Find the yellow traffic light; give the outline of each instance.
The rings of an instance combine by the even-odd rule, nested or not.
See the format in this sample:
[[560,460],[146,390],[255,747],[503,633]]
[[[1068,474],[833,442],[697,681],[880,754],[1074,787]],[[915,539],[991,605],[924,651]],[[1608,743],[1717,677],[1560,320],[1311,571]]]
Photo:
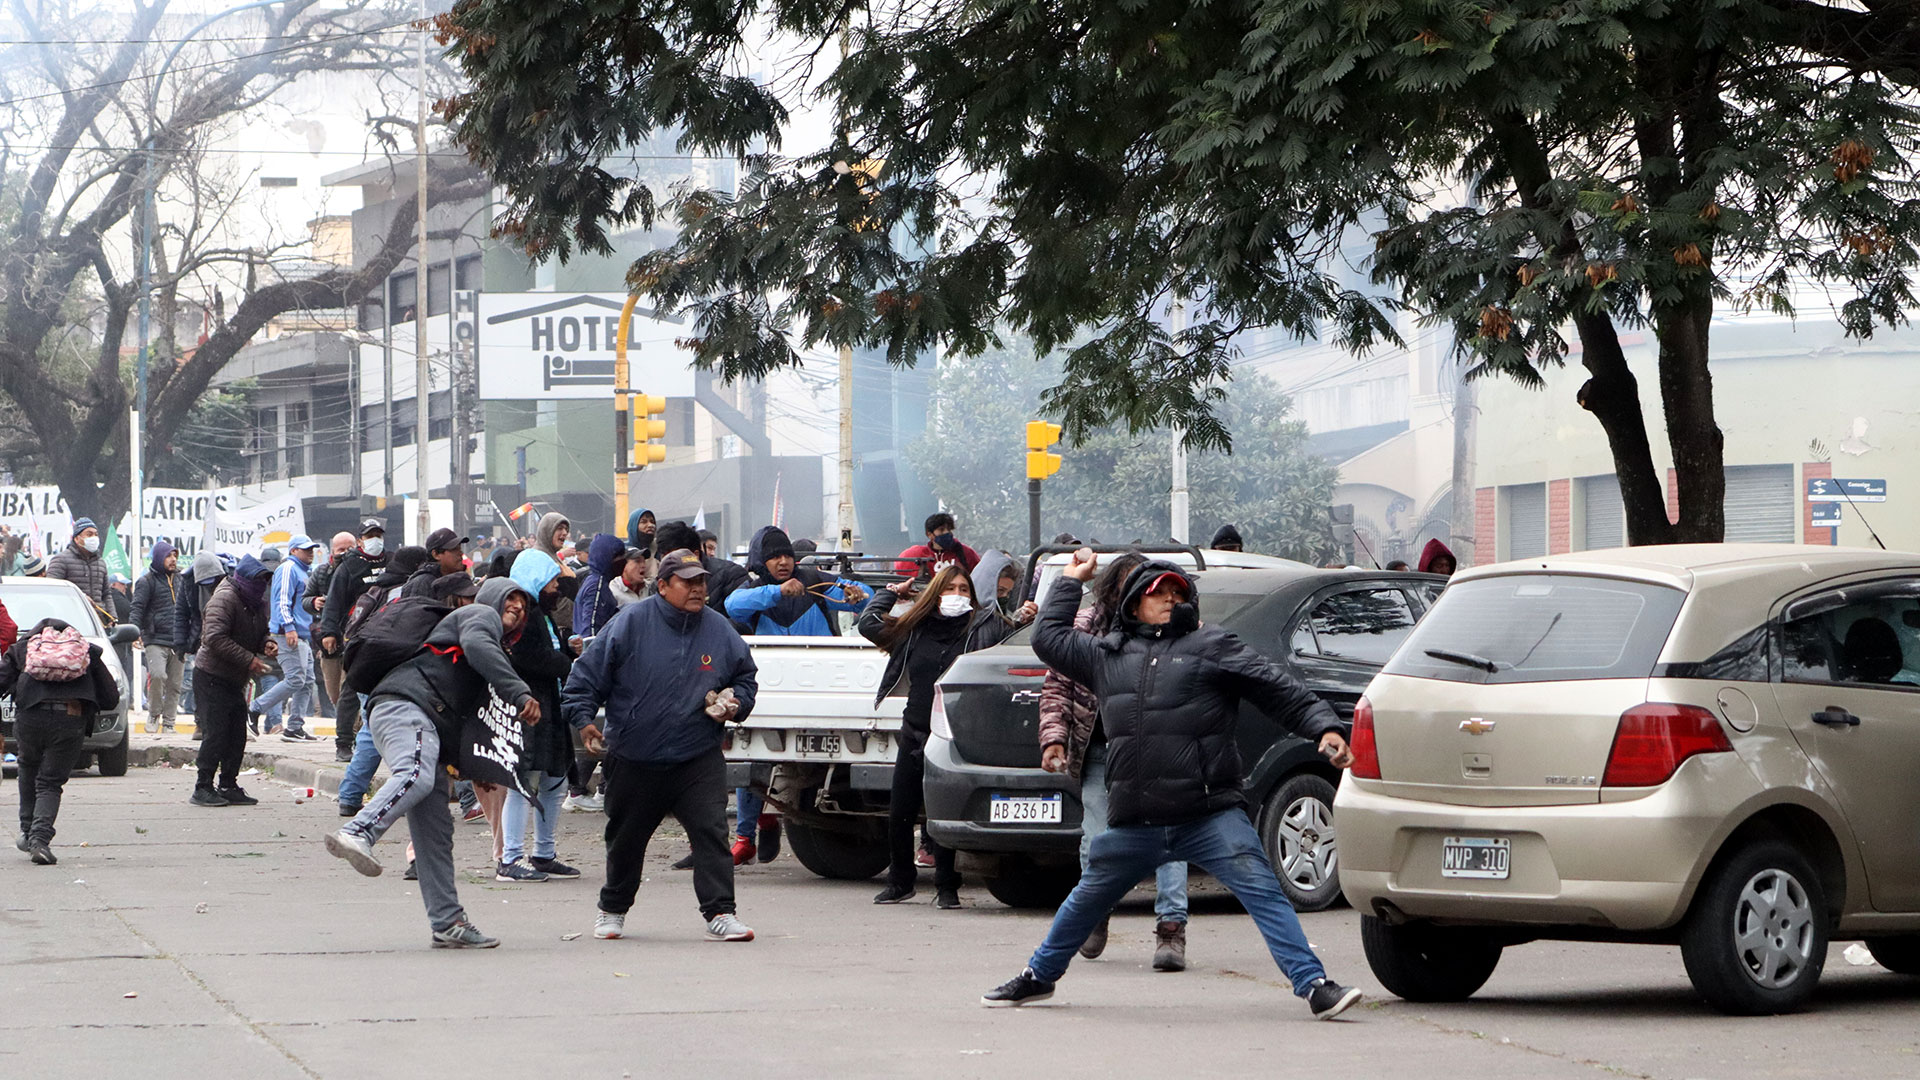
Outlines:
[[1059,439],[1062,431],[1061,424],[1037,421],[1026,424],[1026,432],[1028,451],[1026,458],[1027,469],[1026,474],[1029,480],[1040,480],[1052,475],[1061,469],[1062,461],[1061,455],[1048,451]]
[[1027,460],[1027,477],[1032,480],[1040,480],[1052,475],[1060,469],[1063,458],[1058,454],[1042,451],[1029,451],[1026,456]]
[[1062,432],[1062,426],[1053,422],[1027,422],[1026,429],[1027,445],[1030,450],[1044,450],[1058,441]]
[[665,419],[653,419],[666,411],[667,403],[665,397],[635,393],[632,397],[634,456],[636,466],[642,467],[663,462],[666,457],[666,448],[663,442],[668,431]]

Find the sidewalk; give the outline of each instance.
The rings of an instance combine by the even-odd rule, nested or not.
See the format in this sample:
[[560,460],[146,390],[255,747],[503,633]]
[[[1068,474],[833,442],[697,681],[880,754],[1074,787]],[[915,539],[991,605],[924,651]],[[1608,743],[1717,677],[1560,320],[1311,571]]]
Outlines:
[[[299,787],[312,786],[329,799],[337,796],[346,765],[336,762],[332,720],[323,720],[318,727],[310,720],[307,729],[322,737],[311,742],[287,742],[276,736],[249,737],[244,764],[278,780]],[[155,766],[191,767],[196,761],[200,744],[192,739],[193,723],[183,715],[175,725],[179,730],[171,734],[146,734],[144,713],[130,712],[131,741],[130,762],[134,767]],[[376,786],[385,773],[384,762],[376,772]]]

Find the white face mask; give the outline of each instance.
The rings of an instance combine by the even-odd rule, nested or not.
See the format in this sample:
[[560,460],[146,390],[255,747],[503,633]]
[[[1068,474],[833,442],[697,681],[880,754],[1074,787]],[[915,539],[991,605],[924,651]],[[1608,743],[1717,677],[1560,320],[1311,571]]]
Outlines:
[[384,550],[384,541],[383,537],[376,536],[367,538],[362,542],[362,549],[369,556],[378,557]]
[[944,595],[940,601],[940,615],[951,618],[961,616],[969,613],[972,609],[972,604],[967,597],[959,595]]
[[90,553],[98,553],[101,546],[101,542],[98,536],[84,538],[81,542],[83,547]]

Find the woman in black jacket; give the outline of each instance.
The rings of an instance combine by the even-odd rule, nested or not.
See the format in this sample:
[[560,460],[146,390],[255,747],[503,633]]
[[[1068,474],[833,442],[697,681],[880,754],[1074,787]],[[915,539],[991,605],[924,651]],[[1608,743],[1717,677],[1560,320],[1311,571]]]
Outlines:
[[83,749],[83,740],[99,712],[116,708],[121,695],[98,646],[87,643],[87,670],[68,681],[43,681],[26,672],[26,653],[33,639],[44,631],[63,631],[72,628],[61,619],[45,618],[0,655],[0,693],[11,693],[16,707],[15,727],[21,824],[17,847],[39,865],[54,865],[58,860],[50,850],[64,785]]
[[[923,807],[924,753],[929,734],[935,686],[957,657],[966,651],[968,631],[978,607],[968,572],[957,562],[941,569],[905,612],[896,617],[890,612],[911,592],[913,581],[902,582],[875,593],[858,622],[859,632],[890,655],[875,705],[904,686],[906,701],[894,771],[888,825],[890,861],[888,884],[875,898],[876,905],[898,903],[915,896],[917,874],[913,855],[916,825]],[[960,880],[953,850],[928,840],[935,863],[936,907],[958,909]]]

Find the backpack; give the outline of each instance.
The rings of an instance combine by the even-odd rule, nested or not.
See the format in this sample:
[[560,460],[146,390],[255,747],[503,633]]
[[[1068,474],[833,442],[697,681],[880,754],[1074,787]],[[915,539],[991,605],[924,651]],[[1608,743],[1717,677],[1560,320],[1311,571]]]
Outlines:
[[391,586],[370,586],[355,602],[343,624],[342,634],[345,639],[351,640],[374,614],[386,605]]
[[87,672],[90,662],[90,646],[77,629],[70,627],[59,629],[48,627],[30,639],[26,648],[24,670],[29,677],[41,682],[72,682]]
[[370,694],[385,676],[418,653],[437,624],[453,610],[424,597],[399,598],[372,613],[349,639],[344,654],[345,684],[357,693]]

